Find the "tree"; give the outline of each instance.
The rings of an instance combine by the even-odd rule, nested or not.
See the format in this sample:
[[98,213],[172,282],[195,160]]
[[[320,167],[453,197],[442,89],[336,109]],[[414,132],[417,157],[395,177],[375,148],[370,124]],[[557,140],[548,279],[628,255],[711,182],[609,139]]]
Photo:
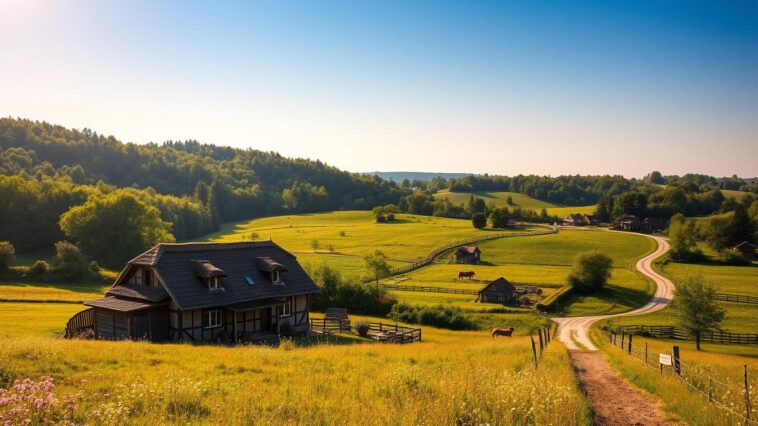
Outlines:
[[611,258],[605,254],[596,250],[579,253],[575,256],[573,268],[568,277],[568,284],[576,291],[580,293],[591,293],[605,286],[611,276],[613,262]]
[[320,246],[320,244],[318,240],[315,239],[311,241],[311,246],[314,251],[314,252],[318,250]]
[[514,205],[513,199],[512,196],[508,195],[506,201],[508,205]]
[[484,213],[475,213],[472,217],[472,223],[475,228],[480,229],[486,227],[487,221],[487,219]]
[[664,184],[665,180],[662,175],[659,171],[652,171],[645,179],[649,182],[655,184]]
[[629,214],[639,216],[641,216],[645,214],[647,207],[647,197],[644,193],[636,192],[626,192],[615,198],[612,212],[613,220],[624,214]]
[[77,242],[84,252],[106,265],[116,268],[134,256],[160,242],[173,242],[175,237],[169,232],[171,224],[162,220],[158,209],[143,202],[128,190],[117,190],[109,194],[90,197],[86,203],[72,208],[62,215],[60,219],[61,228],[67,236]]
[[671,247],[667,256],[672,260],[686,262],[694,260],[700,257],[702,253],[697,247],[697,235],[694,221],[687,221],[681,213],[678,213],[671,218],[668,230],[668,234]]
[[0,272],[7,270],[13,263],[15,255],[15,248],[10,242],[6,241],[0,241]]
[[496,208],[491,211],[489,217],[491,224],[493,228],[503,228],[507,227],[508,223],[509,215],[508,217],[509,212],[506,206],[502,208]]
[[364,257],[364,261],[367,267],[372,273],[376,280],[377,287],[378,287],[380,278],[387,276],[391,273],[391,268],[387,262],[387,258],[382,251],[376,250],[368,255]]
[[695,337],[697,350],[700,350],[701,333],[718,329],[725,316],[725,310],[716,302],[716,289],[714,285],[704,280],[702,276],[689,276],[675,288],[672,306],[677,316],[679,324]]
[[711,217],[708,221],[705,231],[706,240],[714,249],[721,251],[730,247],[743,241],[754,241],[755,224],[751,219],[746,208],[741,204],[737,203],[734,207],[734,211]]

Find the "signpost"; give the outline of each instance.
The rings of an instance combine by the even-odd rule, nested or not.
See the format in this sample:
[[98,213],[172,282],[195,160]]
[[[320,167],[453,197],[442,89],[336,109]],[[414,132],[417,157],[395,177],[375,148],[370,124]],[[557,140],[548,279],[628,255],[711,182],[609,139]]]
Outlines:
[[673,365],[672,356],[673,355],[665,354],[661,353],[660,355],[659,353],[659,363],[660,371],[662,374],[664,365],[671,366]]

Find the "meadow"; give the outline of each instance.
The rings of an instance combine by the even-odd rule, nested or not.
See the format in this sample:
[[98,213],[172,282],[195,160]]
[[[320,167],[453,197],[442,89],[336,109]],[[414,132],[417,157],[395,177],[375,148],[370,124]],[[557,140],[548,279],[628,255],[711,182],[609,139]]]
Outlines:
[[[395,222],[377,224],[371,212],[361,211],[341,211],[335,212],[269,217],[240,222],[225,227],[226,232],[207,235],[206,240],[221,242],[251,240],[255,234],[257,239],[271,239],[281,246],[297,255],[304,265],[309,266],[325,263],[337,266],[346,276],[360,276],[366,273],[362,258],[374,250],[381,250],[388,258],[392,266],[401,266],[426,257],[432,250],[458,240],[495,233],[507,234],[528,231],[544,232],[543,228],[519,228],[507,230],[475,229],[469,220],[402,214],[398,214]],[[318,249],[313,247],[313,241],[318,241]]]
[[[447,190],[443,190],[432,195],[436,198],[446,198],[455,204],[468,203],[470,196],[481,198],[488,204],[492,203],[499,207],[507,206],[510,209],[518,207],[524,209],[531,209],[539,212],[542,208],[547,208],[548,214],[560,217],[564,217],[571,213],[590,214],[595,213],[596,205],[580,206],[564,206],[541,200],[519,193],[503,191],[495,192],[485,191],[463,192],[451,192]],[[507,200],[510,195],[513,204],[507,204]]]
[[[27,304],[4,303],[0,316],[0,333],[4,343],[0,348],[0,386],[5,387],[14,379],[52,377],[58,402],[50,404],[58,411],[69,411],[74,421],[104,424],[181,424],[189,422],[211,424],[409,424],[553,424],[584,425],[590,423],[587,405],[575,379],[565,348],[559,344],[550,344],[535,372],[528,337],[492,339],[484,332],[454,332],[423,327],[424,342],[407,345],[366,343],[301,346],[287,341],[278,347],[244,346],[236,347],[130,342],[71,341],[53,337],[77,305],[33,303]],[[39,318],[18,331],[19,315]]]

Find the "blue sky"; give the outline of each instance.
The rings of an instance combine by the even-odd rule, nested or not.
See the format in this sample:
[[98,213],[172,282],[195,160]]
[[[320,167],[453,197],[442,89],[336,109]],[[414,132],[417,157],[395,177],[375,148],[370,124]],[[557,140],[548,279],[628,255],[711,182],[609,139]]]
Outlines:
[[0,0],[0,37],[4,46],[0,61],[0,115],[44,120],[76,128],[86,127],[136,143],[193,138],[203,142],[278,151],[289,156],[316,158],[352,171],[387,170],[456,171],[507,174],[588,174],[605,173],[641,176],[654,169],[667,173],[699,172],[720,175],[758,176],[758,2],[641,1],[627,2],[543,2],[275,1],[215,4],[197,2]]

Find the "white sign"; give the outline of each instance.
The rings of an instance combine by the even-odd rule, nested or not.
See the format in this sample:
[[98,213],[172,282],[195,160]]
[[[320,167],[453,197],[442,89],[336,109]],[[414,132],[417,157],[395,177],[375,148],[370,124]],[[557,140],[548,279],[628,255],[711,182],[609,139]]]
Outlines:
[[659,363],[663,365],[671,366],[672,364],[672,356],[667,354],[659,354]]

